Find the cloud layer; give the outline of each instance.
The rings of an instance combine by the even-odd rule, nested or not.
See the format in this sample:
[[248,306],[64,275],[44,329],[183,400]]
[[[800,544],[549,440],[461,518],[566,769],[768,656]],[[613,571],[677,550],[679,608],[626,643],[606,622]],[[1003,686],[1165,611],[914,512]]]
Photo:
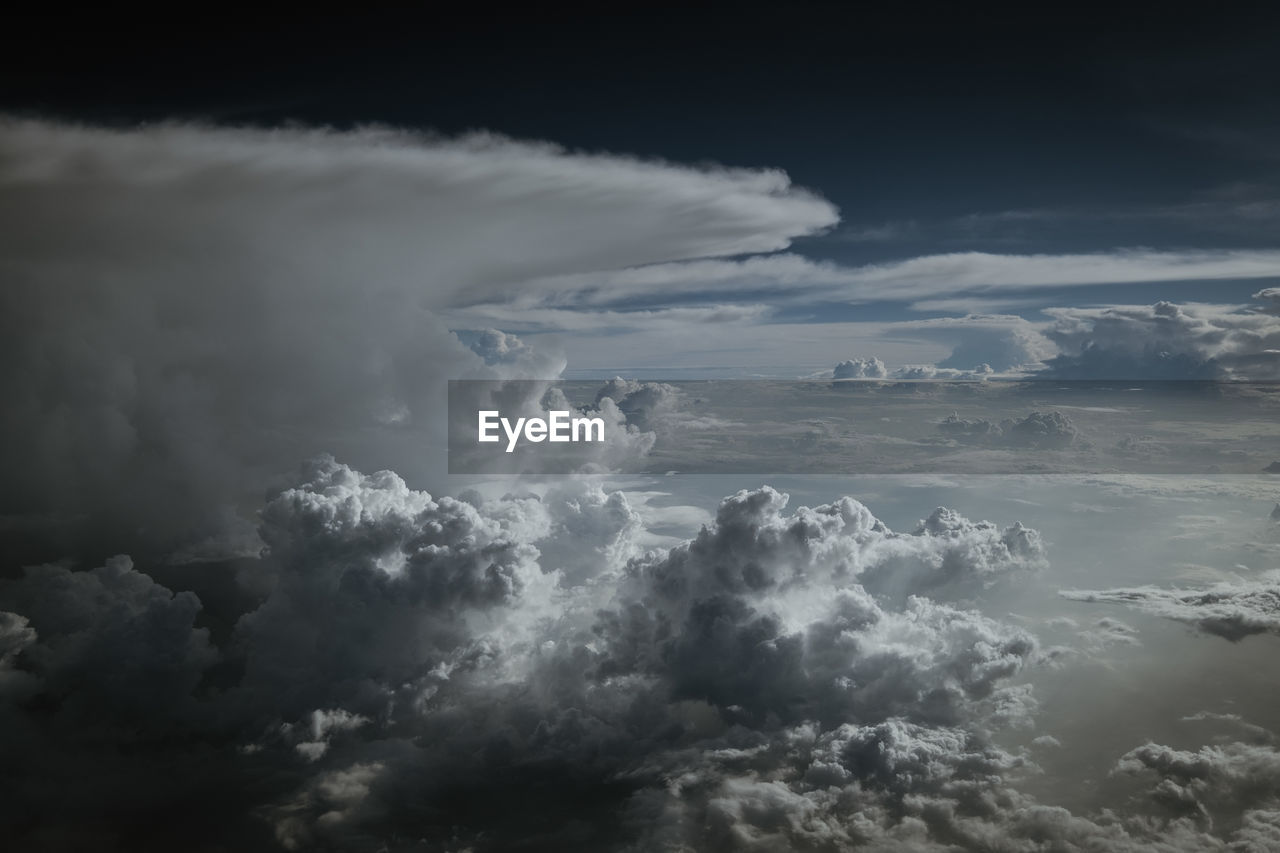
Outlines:
[[162,808],[181,819],[148,828],[149,837],[169,846],[192,833],[244,849],[380,849],[411,837],[420,849],[685,849],[946,850],[1220,849],[1268,837],[1275,825],[1273,743],[1216,745],[1190,753],[1151,743],[1117,757],[1115,772],[1147,792],[1127,812],[1077,816],[1016,792],[1019,777],[1037,772],[1029,752],[996,744],[995,732],[1034,726],[1037,704],[1022,675],[1043,660],[1038,642],[1026,629],[983,615],[967,604],[989,587],[1046,567],[1039,533],[1016,523],[1003,527],[938,507],[909,532],[894,532],[854,498],[790,510],[787,496],[767,486],[729,495],[697,536],[668,549],[641,550],[642,520],[623,495],[577,479],[539,495],[433,497],[388,471],[366,474],[322,456],[264,505],[260,535],[270,550],[247,569],[270,579],[263,593],[215,643],[195,593],[172,593],[122,557],[85,573],[44,565],[0,586],[0,708],[11,767],[34,784],[6,802],[2,820],[30,845],[96,845],[138,837],[132,826]]
[[1272,572],[1250,581],[1224,582],[1201,590],[1183,589],[1166,589],[1149,586],[1103,590],[1067,590],[1060,593],[1063,597],[1076,601],[1120,604],[1146,612],[1195,625],[1200,630],[1235,642],[1254,634],[1280,632],[1280,573]]

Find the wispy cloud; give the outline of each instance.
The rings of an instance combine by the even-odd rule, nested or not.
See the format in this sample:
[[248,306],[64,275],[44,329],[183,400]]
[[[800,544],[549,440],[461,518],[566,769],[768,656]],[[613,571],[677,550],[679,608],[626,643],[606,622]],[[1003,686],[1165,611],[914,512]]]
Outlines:
[[1040,289],[1120,283],[1261,279],[1280,276],[1280,250],[1205,250],[1169,252],[1138,249],[1121,249],[1105,252],[1078,254],[1001,254],[970,252],[930,255],[886,263],[851,267],[809,259],[792,253],[732,260],[714,259],[633,267],[602,273],[534,278],[523,285],[519,299],[524,304],[597,305],[668,300],[676,296],[731,294],[758,301],[762,294],[784,301],[790,298],[821,298],[851,303],[902,302],[954,298],[964,295],[1003,295]]

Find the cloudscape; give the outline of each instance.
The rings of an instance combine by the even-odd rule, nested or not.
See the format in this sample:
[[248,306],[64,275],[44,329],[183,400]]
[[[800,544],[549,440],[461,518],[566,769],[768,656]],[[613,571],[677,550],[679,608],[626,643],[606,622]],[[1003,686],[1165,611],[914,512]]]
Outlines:
[[929,3],[907,11],[806,3],[797,6],[388,12],[362,17],[212,16],[166,33],[129,16],[40,24],[0,62],[0,449],[7,486],[0,495],[0,847],[21,851],[902,851],[1257,853],[1280,844],[1280,157],[1280,16],[1262,9],[983,10]]

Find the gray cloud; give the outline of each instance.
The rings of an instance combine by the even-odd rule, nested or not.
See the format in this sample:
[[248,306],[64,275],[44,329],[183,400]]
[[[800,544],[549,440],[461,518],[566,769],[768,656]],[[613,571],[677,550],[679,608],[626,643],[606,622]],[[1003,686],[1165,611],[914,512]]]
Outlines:
[[628,423],[642,430],[652,429],[660,423],[669,421],[675,414],[684,396],[681,391],[674,386],[666,383],[629,381],[619,377],[606,382],[597,393],[595,401],[597,406],[606,399],[611,400],[626,417]]
[[[35,518],[73,551],[134,542],[143,550],[85,571],[44,563],[0,583],[0,739],[10,780],[0,806],[0,829],[28,849],[465,849],[1166,850],[1263,849],[1277,834],[1276,755],[1272,741],[1182,750],[1151,743],[1123,755],[1115,769],[1144,795],[1100,814],[1073,814],[1018,793],[1021,777],[1038,772],[1027,752],[994,735],[1035,725],[1037,701],[1024,677],[1042,658],[1033,634],[977,608],[982,593],[1047,565],[1039,533],[938,508],[907,532],[896,532],[853,497],[795,510],[769,486],[730,495],[693,539],[651,551],[641,504],[586,477],[450,497],[409,486],[440,483],[441,383],[454,375],[494,379],[516,409],[543,404],[548,385],[504,382],[560,372],[560,355],[494,329],[450,334],[451,318],[517,287],[552,306],[565,291],[607,302],[647,275],[661,293],[665,274],[787,273],[802,283],[836,273],[792,259],[684,260],[774,250],[834,222],[834,208],[773,172],[683,168],[478,136],[446,141],[386,132],[236,131],[165,125],[127,132],[8,121],[0,130],[0,242],[13,283],[0,300],[9,404],[2,419],[11,531]],[[835,283],[863,296],[928,293],[950,280],[979,292],[1111,276],[1258,276],[1266,252],[1095,257],[947,256],[864,269]],[[1271,575],[1207,592],[1138,588],[1124,601],[1228,635],[1275,630]],[[1174,318],[1183,350],[1242,373],[1267,360],[1270,314],[1196,308]],[[592,462],[602,469],[652,443],[650,431],[691,426],[671,385],[611,381],[594,402],[624,436]],[[1033,328],[1012,318],[915,326],[955,347],[935,376],[980,365],[975,328],[1015,330],[991,349],[1004,367],[1039,351]],[[1057,412],[955,431],[1037,447],[1076,443],[1077,430]],[[199,593],[162,584],[162,555],[183,544]],[[330,448],[357,465],[320,455],[292,480],[274,479],[281,462]],[[737,322],[760,314],[692,308],[678,322]],[[1128,625],[1101,619],[1089,635],[1100,644],[1132,641]],[[381,468],[385,458],[405,459],[406,477]]]
[[784,291],[837,297],[845,302],[913,301],[964,294],[998,294],[1003,292],[1116,283],[1268,278],[1275,276],[1280,256],[1275,250],[1150,251],[1136,248],[1097,253],[1024,255],[965,252],[931,255],[880,264],[851,267],[785,254],[735,260],[701,260],[624,269],[605,276],[574,275],[544,278],[530,283],[531,294],[551,304],[609,304],[641,297],[696,293]]
[[1022,418],[1007,418],[997,422],[981,418],[968,420],[961,418],[954,412],[938,423],[938,429],[943,435],[961,442],[1003,447],[1047,449],[1062,449],[1081,443],[1081,434],[1069,417],[1057,411],[1034,411]]
[[395,461],[414,481],[431,482],[440,474],[445,425],[440,402],[446,378],[526,376],[558,372],[555,355],[510,349],[495,359],[496,338],[478,355],[449,334],[441,313],[504,292],[528,277],[579,274],[687,258],[777,250],[836,221],[835,209],[775,171],[689,168],[619,156],[572,154],[549,144],[517,142],[483,133],[452,140],[387,130],[245,130],[166,124],[119,130],[4,118],[0,123],[0,251],[6,262],[6,286],[0,300],[0,338],[7,403],[0,421],[10,483],[1,512],[34,520],[8,542],[23,561],[124,550],[150,553],[228,538],[225,520],[249,515],[265,488],[300,459],[332,450],[374,469]]
[[[761,766],[793,766],[787,744],[808,730],[815,750],[855,756],[814,765],[808,776],[857,786],[896,772],[868,764],[880,741],[957,745],[964,774],[985,753],[999,767],[1007,760],[983,744],[988,727],[1026,722],[1035,703],[1012,681],[1037,648],[1031,635],[945,601],[1044,559],[1036,534],[1019,526],[1003,529],[939,509],[913,533],[896,534],[853,499],[786,513],[786,497],[768,488],[728,497],[701,536],[669,551],[638,553],[641,523],[624,498],[579,480],[534,496],[434,498],[387,471],[366,475],[322,457],[262,510],[261,536],[269,551],[252,570],[272,577],[265,599],[242,616],[217,649],[197,622],[202,605],[192,592],[173,594],[121,558],[90,573],[43,567],[2,588],[5,687],[29,680],[0,710],[19,733],[40,717],[38,695],[61,703],[50,737],[18,755],[19,766],[67,785],[74,807],[64,809],[58,823],[94,838],[94,816],[119,801],[105,792],[115,774],[149,774],[162,754],[144,751],[128,761],[111,757],[113,745],[141,720],[170,756],[188,756],[210,737],[224,745],[204,782],[224,785],[242,773],[264,775],[255,808],[277,843],[362,850],[401,824],[404,804],[466,797],[472,804],[447,820],[421,816],[430,845],[448,848],[447,825],[482,847],[546,833],[547,845],[572,839],[569,805],[553,787],[520,806],[500,805],[503,781],[562,779],[566,790],[609,790],[586,837],[625,842],[616,824],[663,790],[662,773],[733,749],[760,750]],[[235,796],[208,800],[204,813],[248,832]],[[179,801],[192,788],[182,782],[166,798],[148,785],[136,807]],[[56,738],[70,731],[95,732],[95,745]],[[46,808],[34,792],[24,808]]]
[[144,720],[168,720],[193,712],[192,692],[206,669],[218,660],[207,629],[194,627],[201,602],[192,592],[173,593],[133,567],[130,558],[121,555],[90,571],[73,571],[55,564],[28,568],[22,581],[6,581],[0,594],[5,606],[22,615],[15,624],[11,614],[7,634],[23,641],[17,650],[29,671],[41,680],[42,693],[61,697],[61,715],[76,720],[82,731],[101,725],[137,725]]
[[1063,590],[1060,595],[1074,601],[1122,604],[1146,612],[1195,625],[1199,630],[1236,642],[1250,635],[1269,632],[1280,632],[1280,574],[1272,572],[1264,574],[1256,580],[1220,583],[1200,590],[1155,587],[1149,586],[1103,590]]
[[514,368],[514,375],[545,379],[558,378],[566,365],[563,357],[552,356],[529,345],[515,335],[506,333],[496,329],[459,330],[452,333],[466,345],[489,366],[510,369]]
[[767,488],[740,493],[722,502],[714,524],[686,546],[634,561],[621,585],[619,609],[598,629],[611,645],[604,668],[610,675],[664,673],[677,697],[704,700],[727,712],[755,720],[771,714],[784,720],[874,718],[908,714],[952,722],[965,716],[968,704],[994,699],[999,681],[1016,673],[1035,646],[1030,636],[969,613],[913,596],[926,591],[935,596],[1030,565],[1042,556],[1034,532],[973,523],[940,509],[913,534],[894,534],[853,499],[785,515],[786,496]]
[[1150,306],[1115,306],[1100,308],[1056,308],[1044,310],[1055,322],[1044,334],[1060,348],[1061,354],[1047,361],[1046,376],[1068,379],[1240,379],[1265,380],[1280,377],[1280,318],[1266,311],[1248,311],[1235,306],[1160,303]]
[[[1193,752],[1150,743],[1126,753],[1117,764],[1115,773],[1154,776],[1159,780],[1147,794],[1156,803],[1176,814],[1192,816],[1207,827],[1212,827],[1215,814],[1250,810],[1270,806],[1271,819],[1266,822],[1273,824],[1276,816],[1275,803],[1280,790],[1280,752],[1272,745],[1234,742],[1226,744],[1206,746]],[[1253,811],[1254,830],[1265,812]]]
[[[17,773],[59,788],[56,822],[39,785],[6,802],[0,818],[19,833],[38,823],[62,827],[50,846],[103,846],[108,813],[120,829],[159,810],[200,819],[149,828],[151,838],[174,841],[193,832],[246,849],[372,850],[409,837],[428,850],[504,848],[918,850],[1225,850],[1270,837],[1276,757],[1270,737],[1182,751],[1151,743],[1117,757],[1115,776],[1139,785],[1140,799],[1107,812],[1077,815],[1017,792],[1020,777],[1039,772],[1025,750],[995,745],[993,732],[1034,725],[1037,703],[1020,675],[1039,661],[1038,643],[1027,631],[967,608],[976,591],[1045,566],[1039,534],[1019,524],[999,526],[940,507],[907,533],[894,532],[854,498],[791,510],[785,495],[767,487],[730,495],[697,537],[668,549],[641,552],[642,521],[625,497],[584,479],[565,482],[536,495],[433,497],[388,471],[365,474],[323,457],[265,504],[260,523],[269,551],[251,567],[271,579],[262,596],[215,645],[193,593],[172,593],[121,558],[88,573],[44,566],[0,588],[0,708],[4,744]],[[1105,618],[1093,626],[1099,643],[1128,642],[1132,629]]]

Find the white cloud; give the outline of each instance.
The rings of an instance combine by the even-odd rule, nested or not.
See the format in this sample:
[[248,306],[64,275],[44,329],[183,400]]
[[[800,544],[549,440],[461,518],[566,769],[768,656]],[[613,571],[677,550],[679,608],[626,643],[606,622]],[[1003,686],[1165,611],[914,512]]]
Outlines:
[[605,304],[640,298],[658,299],[677,294],[754,293],[788,291],[850,303],[885,301],[917,302],[934,298],[951,299],[963,294],[994,295],[1011,291],[1121,283],[1256,279],[1280,276],[1280,252],[1273,250],[1156,251],[1137,249],[1119,249],[1099,253],[1018,255],[969,252],[923,256],[900,261],[852,267],[785,254],[734,260],[701,260],[625,269],[606,274],[547,277],[530,281],[519,299],[543,301],[553,304]]
[[[1116,772],[1142,786],[1144,797],[1105,812],[1073,814],[1018,793],[1020,776],[1037,772],[1026,751],[994,744],[991,733],[1032,723],[1037,704],[1019,674],[1039,662],[1037,641],[1023,629],[965,608],[978,590],[1044,566],[1043,544],[1030,528],[973,521],[940,507],[907,533],[895,533],[853,497],[791,511],[784,495],[767,487],[728,496],[699,534],[670,548],[640,554],[644,518],[625,497],[580,480],[533,495],[432,497],[387,471],[367,475],[324,458],[263,510],[263,537],[273,550],[259,568],[277,577],[265,603],[245,617],[224,650],[245,673],[213,692],[196,685],[216,662],[206,632],[193,626],[200,603],[189,593],[173,595],[121,559],[87,574],[46,567],[0,589],[0,654],[7,669],[36,679],[0,705],[16,771],[59,784],[58,819],[70,828],[91,827],[101,810],[154,809],[174,790],[198,790],[201,814],[235,824],[250,806],[286,848],[365,849],[405,837],[439,848],[530,841],[559,849],[585,838],[596,849],[708,848],[942,849],[982,846],[1027,853],[1046,848],[1196,851],[1270,837],[1276,760],[1273,742],[1219,744],[1187,752],[1149,743],[1122,756]],[[1086,632],[1099,646],[1133,641],[1128,625],[1103,619]],[[30,716],[56,690],[63,710],[36,729]],[[49,806],[26,792],[15,803],[26,814]],[[91,728],[64,713],[76,705],[97,715]],[[230,740],[243,748],[210,754],[208,744]]]
[[757,323],[770,317],[776,309],[762,304],[722,304],[656,308],[621,311],[539,307],[498,303],[479,305],[463,309],[452,309],[444,314],[452,325],[492,323],[534,332],[607,332],[612,333],[642,331],[650,335],[657,329],[670,329],[681,334],[702,334],[703,330],[697,327],[716,324],[745,325]]
[[1060,355],[1048,361],[1048,374],[1059,378],[1146,379],[1236,379],[1266,380],[1280,378],[1280,317],[1265,311],[1252,311],[1236,306],[1160,302],[1150,306],[1111,306],[1092,308],[1054,308],[1044,310],[1055,321],[1043,334],[1060,348]]
[[867,359],[850,359],[838,363],[833,370],[832,375],[834,379],[873,379],[884,378],[888,375],[884,363],[877,358],[872,357]]

